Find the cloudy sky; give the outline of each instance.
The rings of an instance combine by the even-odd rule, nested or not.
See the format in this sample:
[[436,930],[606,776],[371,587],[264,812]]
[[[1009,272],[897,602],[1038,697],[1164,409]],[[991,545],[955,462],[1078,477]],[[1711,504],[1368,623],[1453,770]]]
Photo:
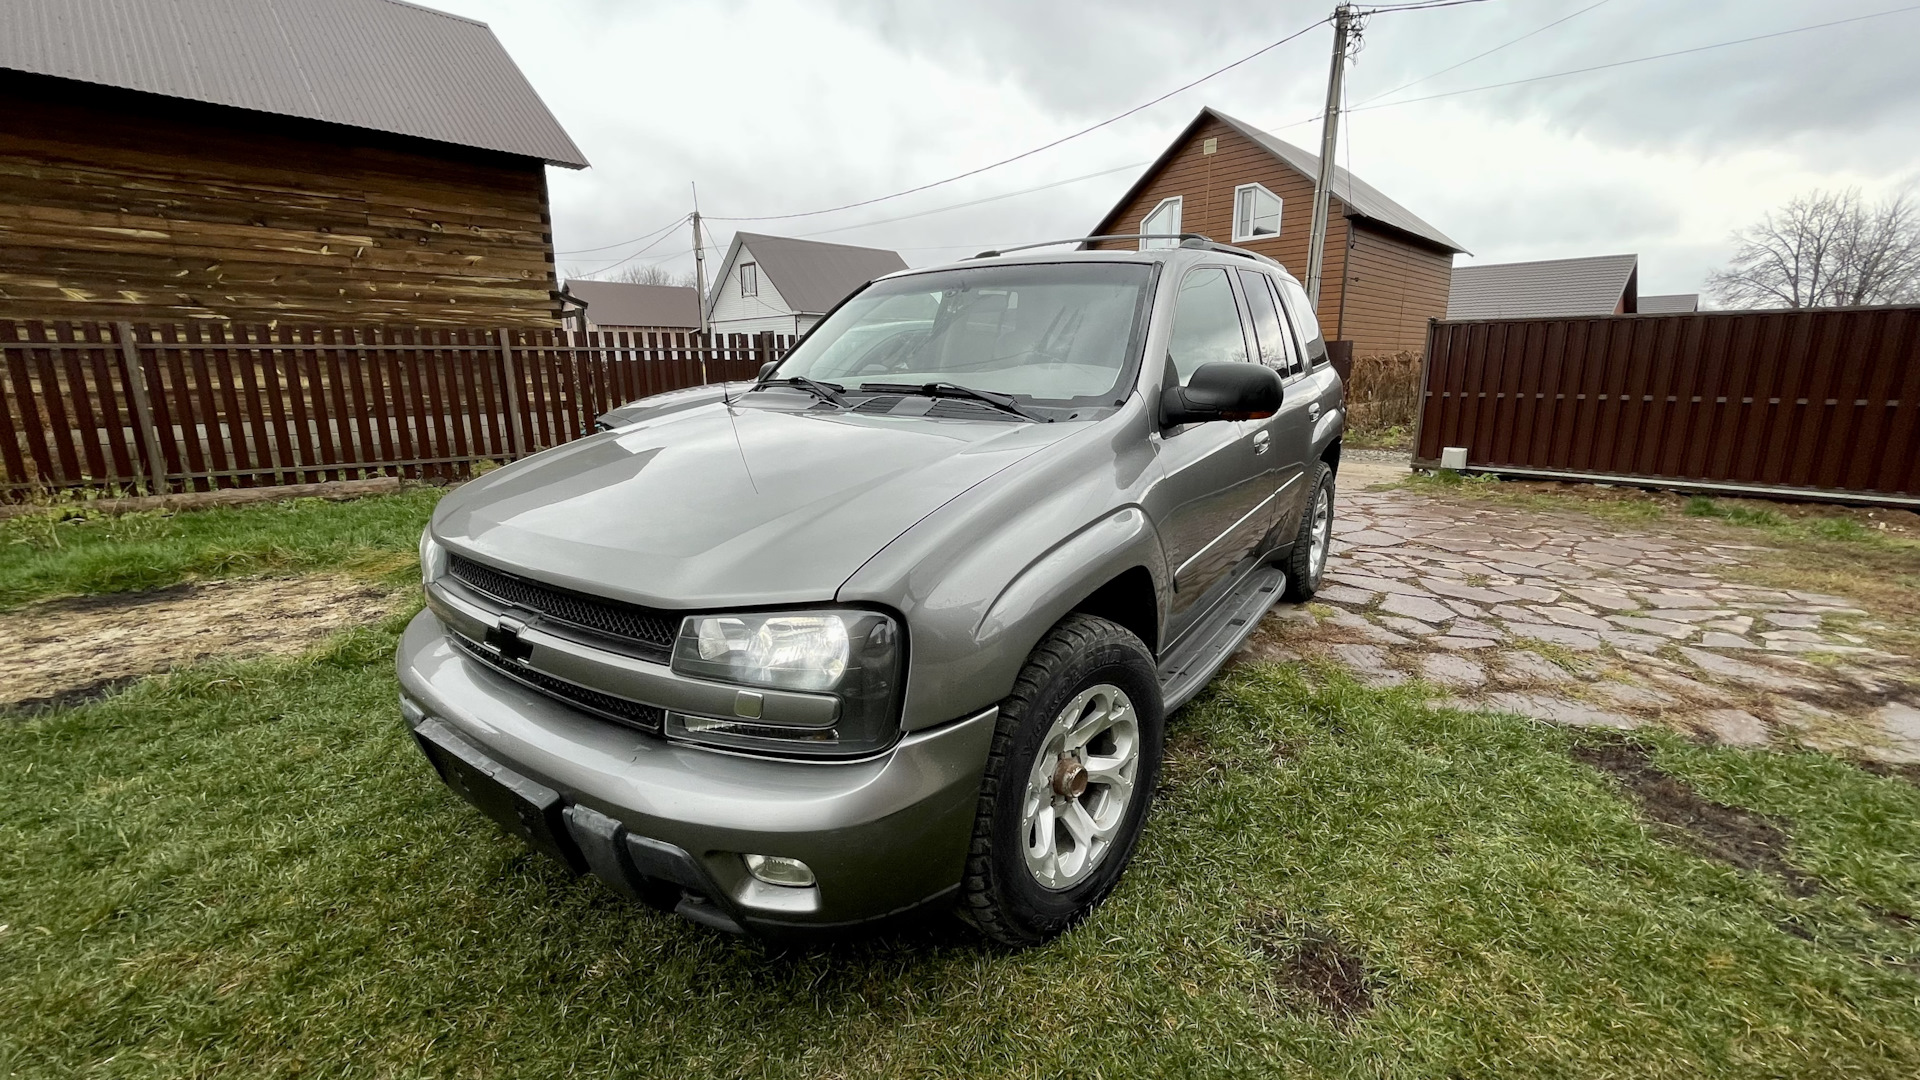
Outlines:
[[[893,248],[916,266],[998,245],[1084,233],[1204,104],[1314,149],[1332,31],[1326,26],[1130,118],[1027,159],[924,192],[838,212],[746,223],[726,218],[799,214],[886,195],[1012,156],[1118,114],[1324,18],[1332,0],[1207,4],[1166,0],[974,0],[966,4],[872,0],[637,2],[609,0],[427,0],[433,6],[488,21],[590,160],[588,171],[549,170],[562,271],[592,274],[647,260],[679,272],[693,266],[687,230],[630,243],[689,210],[693,183],[719,244],[737,228]],[[1380,13],[1371,19],[1351,75],[1340,161],[1469,248],[1478,263],[1637,251],[1643,293],[1695,291],[1729,252],[1728,233],[1796,194],[1817,187],[1857,187],[1874,196],[1920,182],[1920,6],[1879,0],[1487,0],[1434,10]],[[1888,11],[1883,17],[1516,86],[1480,87]],[[1565,21],[1479,59],[1461,62],[1565,17]]]

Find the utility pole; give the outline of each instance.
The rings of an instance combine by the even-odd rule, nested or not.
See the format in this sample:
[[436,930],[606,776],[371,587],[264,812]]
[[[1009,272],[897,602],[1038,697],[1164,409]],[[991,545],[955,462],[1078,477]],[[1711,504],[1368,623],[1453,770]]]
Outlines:
[[1352,4],[1342,2],[1333,13],[1335,32],[1310,233],[1305,289],[1316,309],[1319,302],[1329,213],[1329,199],[1333,179],[1343,87],[1344,71],[1351,36],[1356,33],[1358,16]]
[[690,217],[693,233],[693,249],[695,261],[697,299],[700,305],[700,333],[704,343],[699,354],[703,385],[708,383],[706,354],[712,343],[707,314],[707,296],[702,235],[702,223],[697,201],[697,184],[690,183],[693,201],[693,209]]

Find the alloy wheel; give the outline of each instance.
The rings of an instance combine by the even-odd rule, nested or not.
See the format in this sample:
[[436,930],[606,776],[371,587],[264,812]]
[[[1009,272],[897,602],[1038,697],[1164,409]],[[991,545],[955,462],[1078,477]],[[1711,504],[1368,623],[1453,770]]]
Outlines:
[[1080,691],[1055,718],[1033,762],[1023,805],[1023,843],[1026,866],[1040,885],[1058,892],[1082,882],[1106,858],[1128,815],[1140,760],[1140,729],[1132,701],[1118,686],[1102,683]]

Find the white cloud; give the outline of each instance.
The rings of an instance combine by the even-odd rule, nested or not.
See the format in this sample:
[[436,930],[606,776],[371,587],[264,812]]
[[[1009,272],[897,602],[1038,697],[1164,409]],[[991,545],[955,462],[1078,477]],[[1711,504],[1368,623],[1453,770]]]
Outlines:
[[[1267,6],[993,0],[964,5],[744,0],[722,4],[428,0],[488,22],[595,166],[581,173],[550,169],[557,246],[562,252],[624,241],[686,212],[693,181],[709,215],[779,214],[871,198],[1026,150],[1134,105],[1325,15],[1331,0],[1292,0]],[[1547,82],[1353,114],[1349,147],[1355,171],[1490,261],[1638,251],[1644,292],[1693,291],[1727,252],[1727,234],[1795,194],[1817,186],[1886,190],[1920,174],[1920,82],[1910,77],[1919,12]],[[1219,79],[1131,119],[1025,161],[928,192],[836,214],[739,227],[899,248],[912,264],[937,261],[983,247],[1074,234],[1091,226],[1134,177],[1124,172],[959,210],[852,230],[844,227],[993,196],[1152,158],[1204,103],[1311,147],[1316,125],[1280,126],[1318,113],[1329,33],[1322,28]],[[1398,96],[1437,93],[1879,11],[1883,0],[1609,1],[1598,9]],[[1374,18],[1350,85],[1355,103],[1587,6],[1592,0],[1504,1]],[[677,233],[640,257],[689,269],[688,239]],[[561,257],[563,267],[598,267],[634,252],[635,246]],[[713,222],[723,244],[734,226]]]

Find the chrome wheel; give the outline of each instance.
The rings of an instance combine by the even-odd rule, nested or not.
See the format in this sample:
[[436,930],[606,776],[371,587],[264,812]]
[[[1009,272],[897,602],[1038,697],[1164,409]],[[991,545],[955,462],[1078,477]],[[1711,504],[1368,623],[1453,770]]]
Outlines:
[[1140,727],[1130,697],[1114,684],[1099,684],[1079,692],[1054,719],[1031,766],[1022,815],[1025,862],[1036,881],[1050,890],[1065,890],[1084,880],[1106,857],[1128,814],[1140,759]]

